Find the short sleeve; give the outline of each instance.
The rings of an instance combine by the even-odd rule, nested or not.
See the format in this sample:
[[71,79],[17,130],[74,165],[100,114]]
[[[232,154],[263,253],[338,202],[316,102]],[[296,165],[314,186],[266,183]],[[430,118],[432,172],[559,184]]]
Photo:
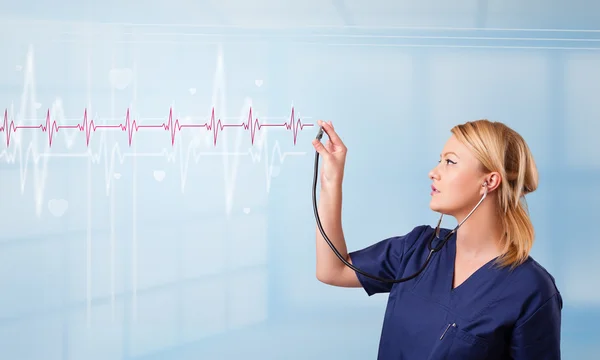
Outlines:
[[519,360],[531,359],[548,360],[557,360],[561,359],[560,345],[561,339],[561,313],[563,304],[561,295],[557,292],[534,312],[531,316],[522,323],[517,325],[513,332],[511,344],[511,351],[512,359]]
[[[415,238],[416,228],[406,235],[387,238],[360,250],[354,251],[349,253],[352,263],[356,267],[365,272],[382,278],[391,279],[395,279],[399,271],[406,250],[407,242],[412,243],[411,239]],[[379,293],[388,293],[392,290],[393,283],[388,283],[375,280],[356,272],[357,276],[362,286],[369,296]]]

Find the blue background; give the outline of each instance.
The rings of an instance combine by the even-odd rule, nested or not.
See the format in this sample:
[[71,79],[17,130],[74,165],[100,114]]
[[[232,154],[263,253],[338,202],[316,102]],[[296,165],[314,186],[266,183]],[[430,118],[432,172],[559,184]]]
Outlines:
[[[388,236],[403,234],[421,223],[434,224],[439,216],[430,210],[427,171],[434,166],[452,125],[481,117],[504,122],[526,137],[540,169],[540,187],[527,199],[538,237],[532,255],[554,275],[564,298],[563,353],[565,359],[598,359],[600,312],[598,217],[600,161],[600,4],[589,1],[381,1],[307,0],[291,2],[268,0],[176,1],[26,1],[0,5],[0,105],[15,125],[45,125],[47,112],[58,125],[83,124],[84,110],[96,126],[124,124],[128,110],[139,126],[167,123],[170,109],[183,125],[208,123],[212,107],[225,124],[243,124],[251,108],[261,124],[285,124],[294,110],[296,125],[331,119],[349,148],[344,194],[343,222],[349,250],[361,248]],[[226,128],[216,134],[203,128],[181,128],[171,144],[171,132],[160,128],[138,128],[129,146],[127,131],[97,128],[86,146],[86,131],[62,129],[50,136],[40,128],[0,131],[0,359],[331,359],[374,359],[387,296],[367,297],[361,289],[338,289],[319,283],[315,277],[315,227],[311,199],[314,154],[311,143],[316,127],[299,128],[295,144],[293,128],[262,127],[252,140],[250,128]]]

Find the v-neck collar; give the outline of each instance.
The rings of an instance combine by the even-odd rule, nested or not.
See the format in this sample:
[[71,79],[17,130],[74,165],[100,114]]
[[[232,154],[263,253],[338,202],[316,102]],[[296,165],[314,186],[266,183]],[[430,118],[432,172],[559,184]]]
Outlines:
[[493,258],[481,266],[461,283],[457,287],[453,287],[455,271],[457,248],[457,242],[456,233],[453,233],[447,244],[448,253],[447,251],[446,261],[448,261],[448,268],[450,269],[450,273],[444,286],[445,290],[451,295],[459,294],[462,291],[468,291],[468,289],[472,284],[476,284],[478,279],[488,271],[491,270],[491,264],[498,258]]

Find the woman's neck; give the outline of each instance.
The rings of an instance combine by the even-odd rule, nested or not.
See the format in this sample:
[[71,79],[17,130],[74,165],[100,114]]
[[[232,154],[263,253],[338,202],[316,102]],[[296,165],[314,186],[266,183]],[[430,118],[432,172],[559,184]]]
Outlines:
[[[500,242],[503,232],[503,226],[501,220],[495,207],[496,202],[490,197],[483,202],[459,228],[457,231],[457,251],[461,252],[468,257],[477,257],[481,256],[488,257],[494,257],[499,255],[502,250],[502,246]],[[457,221],[462,221],[471,209],[462,216],[457,216]]]

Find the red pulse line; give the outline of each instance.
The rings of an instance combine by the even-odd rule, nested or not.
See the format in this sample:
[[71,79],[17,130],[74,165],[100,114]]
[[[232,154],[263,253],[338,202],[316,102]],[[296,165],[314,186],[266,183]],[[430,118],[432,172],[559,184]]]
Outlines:
[[299,131],[306,127],[314,126],[311,124],[303,124],[300,119],[295,120],[295,115],[294,108],[292,108],[289,122],[274,124],[260,124],[258,119],[253,119],[251,107],[246,122],[234,124],[223,124],[220,119],[216,120],[214,107],[212,110],[210,121],[203,124],[181,124],[179,119],[173,119],[173,109],[170,107],[168,122],[166,123],[150,125],[138,125],[136,120],[131,120],[130,115],[130,111],[128,108],[125,119],[125,123],[114,125],[96,125],[92,119],[88,121],[87,108],[84,110],[83,121],[81,124],[71,125],[60,125],[51,119],[50,112],[48,108],[45,124],[35,125],[15,125],[14,121],[8,121],[8,109],[4,113],[4,120],[0,128],[0,132],[6,132],[6,145],[10,147],[11,134],[22,129],[38,129],[48,134],[48,138],[49,146],[51,147],[55,133],[62,129],[75,129],[85,132],[86,138],[86,145],[89,145],[91,133],[99,129],[115,129],[127,132],[130,147],[132,143],[133,134],[141,129],[161,129],[170,132],[171,140],[171,144],[174,145],[176,133],[184,128],[203,128],[209,131],[213,131],[213,143],[216,147],[219,132],[227,128],[237,128],[241,127],[245,130],[249,130],[252,144],[254,144],[256,131],[264,127],[281,127],[292,131],[294,146],[296,143]]

